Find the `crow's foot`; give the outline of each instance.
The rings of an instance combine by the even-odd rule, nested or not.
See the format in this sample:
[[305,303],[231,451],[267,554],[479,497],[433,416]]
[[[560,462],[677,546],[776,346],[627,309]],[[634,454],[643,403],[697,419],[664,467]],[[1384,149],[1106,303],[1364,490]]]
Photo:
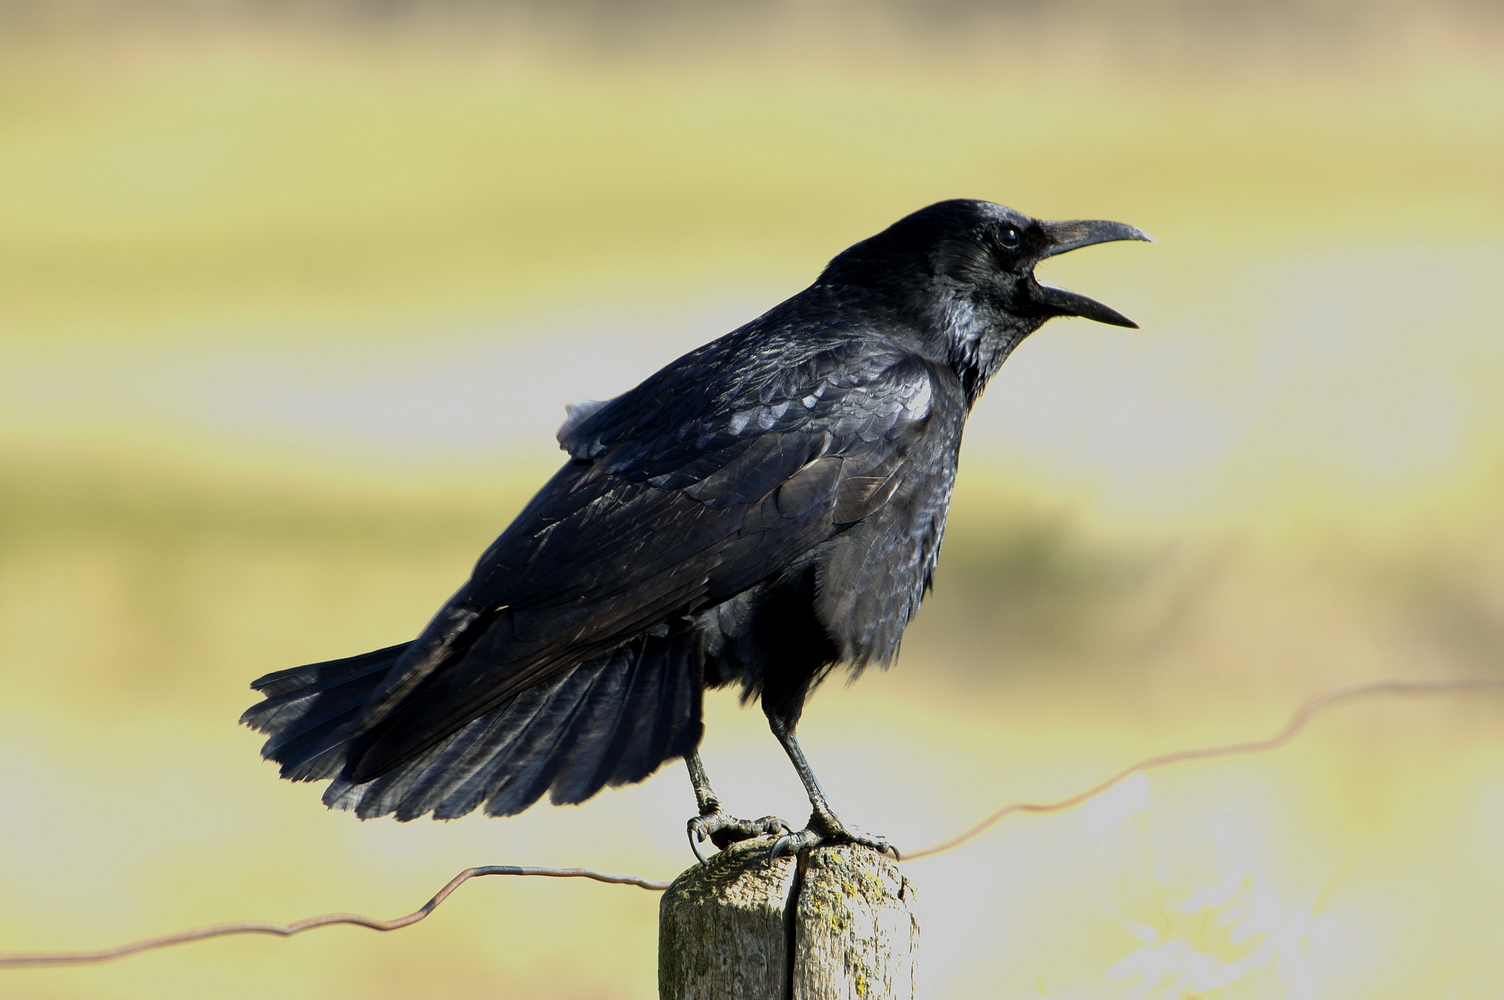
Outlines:
[[845,825],[834,813],[817,811],[812,815],[808,824],[803,830],[786,833],[775,841],[769,852],[769,863],[781,856],[794,855],[813,847],[830,844],[855,844],[865,846],[877,852],[890,855],[896,860],[901,860],[898,850],[888,843],[885,838],[866,834]]
[[702,853],[701,845],[708,841],[718,849],[723,849],[734,843],[762,836],[774,837],[789,834],[792,828],[777,816],[766,816],[756,820],[746,820],[731,816],[720,810],[696,816],[688,821],[687,829],[692,849],[702,864],[707,863],[707,857]]

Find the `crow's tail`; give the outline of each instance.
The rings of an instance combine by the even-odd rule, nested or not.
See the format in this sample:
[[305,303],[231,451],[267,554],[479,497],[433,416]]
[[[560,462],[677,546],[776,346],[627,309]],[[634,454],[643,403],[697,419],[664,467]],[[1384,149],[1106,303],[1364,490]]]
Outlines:
[[251,683],[266,699],[245,711],[238,721],[270,736],[262,749],[262,757],[281,763],[281,776],[296,781],[309,781],[335,777],[344,767],[347,743],[362,710],[391,667],[410,644],[404,643],[353,657],[307,665],[264,675]]
[[365,705],[407,644],[389,647],[360,656],[271,673],[252,683],[267,699],[245,712],[240,721],[269,735],[262,756],[280,762],[282,776],[294,780],[334,779],[323,796],[330,808],[354,810],[362,819],[391,814],[404,822],[430,812],[442,820],[464,815],[481,806],[492,816],[521,813],[548,791],[556,804],[583,802],[603,787],[642,781],[666,760],[682,756],[698,744],[702,732],[703,646],[698,632],[663,637],[643,636],[526,690],[467,723],[418,756],[360,784],[344,778],[357,722]]

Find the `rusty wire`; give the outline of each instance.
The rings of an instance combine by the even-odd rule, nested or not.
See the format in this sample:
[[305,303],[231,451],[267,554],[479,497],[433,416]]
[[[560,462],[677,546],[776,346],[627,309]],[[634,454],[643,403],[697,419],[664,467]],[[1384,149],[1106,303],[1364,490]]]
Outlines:
[[593,869],[498,865],[469,868],[459,873],[425,904],[410,914],[389,920],[382,920],[352,913],[332,913],[308,918],[288,924],[254,921],[237,921],[203,926],[179,932],[142,939],[115,947],[93,951],[23,953],[0,954],[0,967],[51,966],[96,964],[163,947],[228,935],[256,933],[290,936],[315,928],[340,924],[351,924],[385,932],[400,929],[423,920],[463,883],[474,877],[497,875],[539,876],[561,878],[580,877],[613,884],[635,885],[651,891],[664,891],[671,883],[648,880],[637,876],[607,873]]
[[[1006,805],[955,837],[920,850],[902,852],[905,862],[945,853],[974,839],[1005,818],[1016,813],[1041,814],[1068,810],[1097,796],[1133,774],[1184,762],[1262,753],[1280,748],[1300,734],[1316,714],[1330,707],[1380,695],[1407,695],[1478,690],[1504,691],[1504,678],[1470,678],[1427,680],[1390,679],[1356,683],[1328,689],[1306,699],[1277,733],[1267,739],[1153,755],[1126,767],[1085,790],[1067,798],[1047,803],[1019,802]],[[459,873],[417,911],[388,921],[349,913],[324,914],[287,924],[253,921],[239,921],[209,925],[93,951],[0,953],[0,968],[97,964],[164,947],[228,935],[255,933],[290,936],[315,928],[348,923],[384,932],[407,927],[424,919],[467,880],[480,876],[501,875],[584,878],[611,884],[633,885],[651,891],[664,891],[671,883],[631,875],[613,874],[587,868],[497,865],[469,868]]]
[[946,852],[975,838],[1009,815],[1017,813],[1042,814],[1071,809],[1104,792],[1133,774],[1189,761],[1262,753],[1280,748],[1295,738],[1318,712],[1337,704],[1385,694],[1417,694],[1488,689],[1504,691],[1504,678],[1456,678],[1432,680],[1410,680],[1390,679],[1355,683],[1325,690],[1307,698],[1278,732],[1267,739],[1232,744],[1170,752],[1149,757],[1127,767],[1076,795],[1049,803],[1018,802],[1003,806],[970,828],[947,840],[914,852],[904,852],[904,861],[912,861]]

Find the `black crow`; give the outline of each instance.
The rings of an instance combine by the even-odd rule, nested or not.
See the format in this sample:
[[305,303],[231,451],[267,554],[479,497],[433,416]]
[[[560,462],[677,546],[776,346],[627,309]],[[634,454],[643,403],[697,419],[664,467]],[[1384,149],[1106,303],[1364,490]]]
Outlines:
[[[480,558],[472,575],[415,640],[358,656],[271,673],[252,683],[265,698],[240,720],[270,736],[262,750],[292,780],[333,779],[322,800],[364,818],[517,814],[550,791],[553,803],[581,803],[604,787],[642,781],[667,760],[686,757],[700,810],[688,825],[693,845],[779,833],[775,854],[833,840],[887,846],[844,825],[830,807],[794,735],[807,694],[839,663],[854,671],[889,663],[932,580],[968,411],[1014,347],[1052,316],[1078,316],[1129,328],[1134,323],[1095,300],[1037,281],[1032,270],[1044,258],[1103,241],[1151,239],[1137,228],[1109,221],[1043,222],[987,201],[950,200],[922,209],[834,257],[814,284],[741,328],[680,358],[614,400],[573,405],[557,436],[569,459]],[[698,758],[703,690],[733,684],[760,704],[807,790],[814,814],[797,834],[776,818],[742,821],[723,813]]]

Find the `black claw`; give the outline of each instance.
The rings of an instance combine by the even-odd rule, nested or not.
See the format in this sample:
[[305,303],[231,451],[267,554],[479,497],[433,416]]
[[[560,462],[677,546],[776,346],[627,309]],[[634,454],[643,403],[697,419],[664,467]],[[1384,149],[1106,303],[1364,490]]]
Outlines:
[[805,850],[826,843],[831,842],[831,838],[826,837],[814,829],[808,827],[796,832],[791,831],[777,838],[770,848],[768,859],[769,867],[780,857],[796,855]]
[[854,844],[867,847],[879,853],[890,854],[896,860],[902,860],[898,850],[881,837],[866,835],[845,825],[835,815],[818,812],[811,816],[809,824],[801,831],[787,833],[777,838],[770,848],[768,859],[769,866],[779,857],[800,852],[813,847],[829,844]]
[[708,840],[719,849],[724,849],[734,843],[759,837],[785,835],[791,830],[788,824],[775,816],[766,816],[756,820],[743,820],[718,811],[693,817],[686,824],[692,850],[701,864],[708,864],[708,859],[699,847]]
[[701,831],[697,829],[696,818],[690,820],[687,825],[687,833],[692,851],[702,865],[708,865],[708,859],[701,850],[700,845],[705,839]]
[[701,848],[707,840],[720,850],[741,841],[763,837],[773,838],[767,854],[767,863],[770,867],[780,857],[795,855],[815,846],[846,843],[860,845],[901,860],[900,852],[881,837],[869,836],[846,826],[836,816],[816,813],[804,829],[796,831],[778,817],[766,816],[756,820],[745,820],[730,816],[719,810],[690,818],[686,827],[691,849],[702,865],[709,864],[709,859]]

